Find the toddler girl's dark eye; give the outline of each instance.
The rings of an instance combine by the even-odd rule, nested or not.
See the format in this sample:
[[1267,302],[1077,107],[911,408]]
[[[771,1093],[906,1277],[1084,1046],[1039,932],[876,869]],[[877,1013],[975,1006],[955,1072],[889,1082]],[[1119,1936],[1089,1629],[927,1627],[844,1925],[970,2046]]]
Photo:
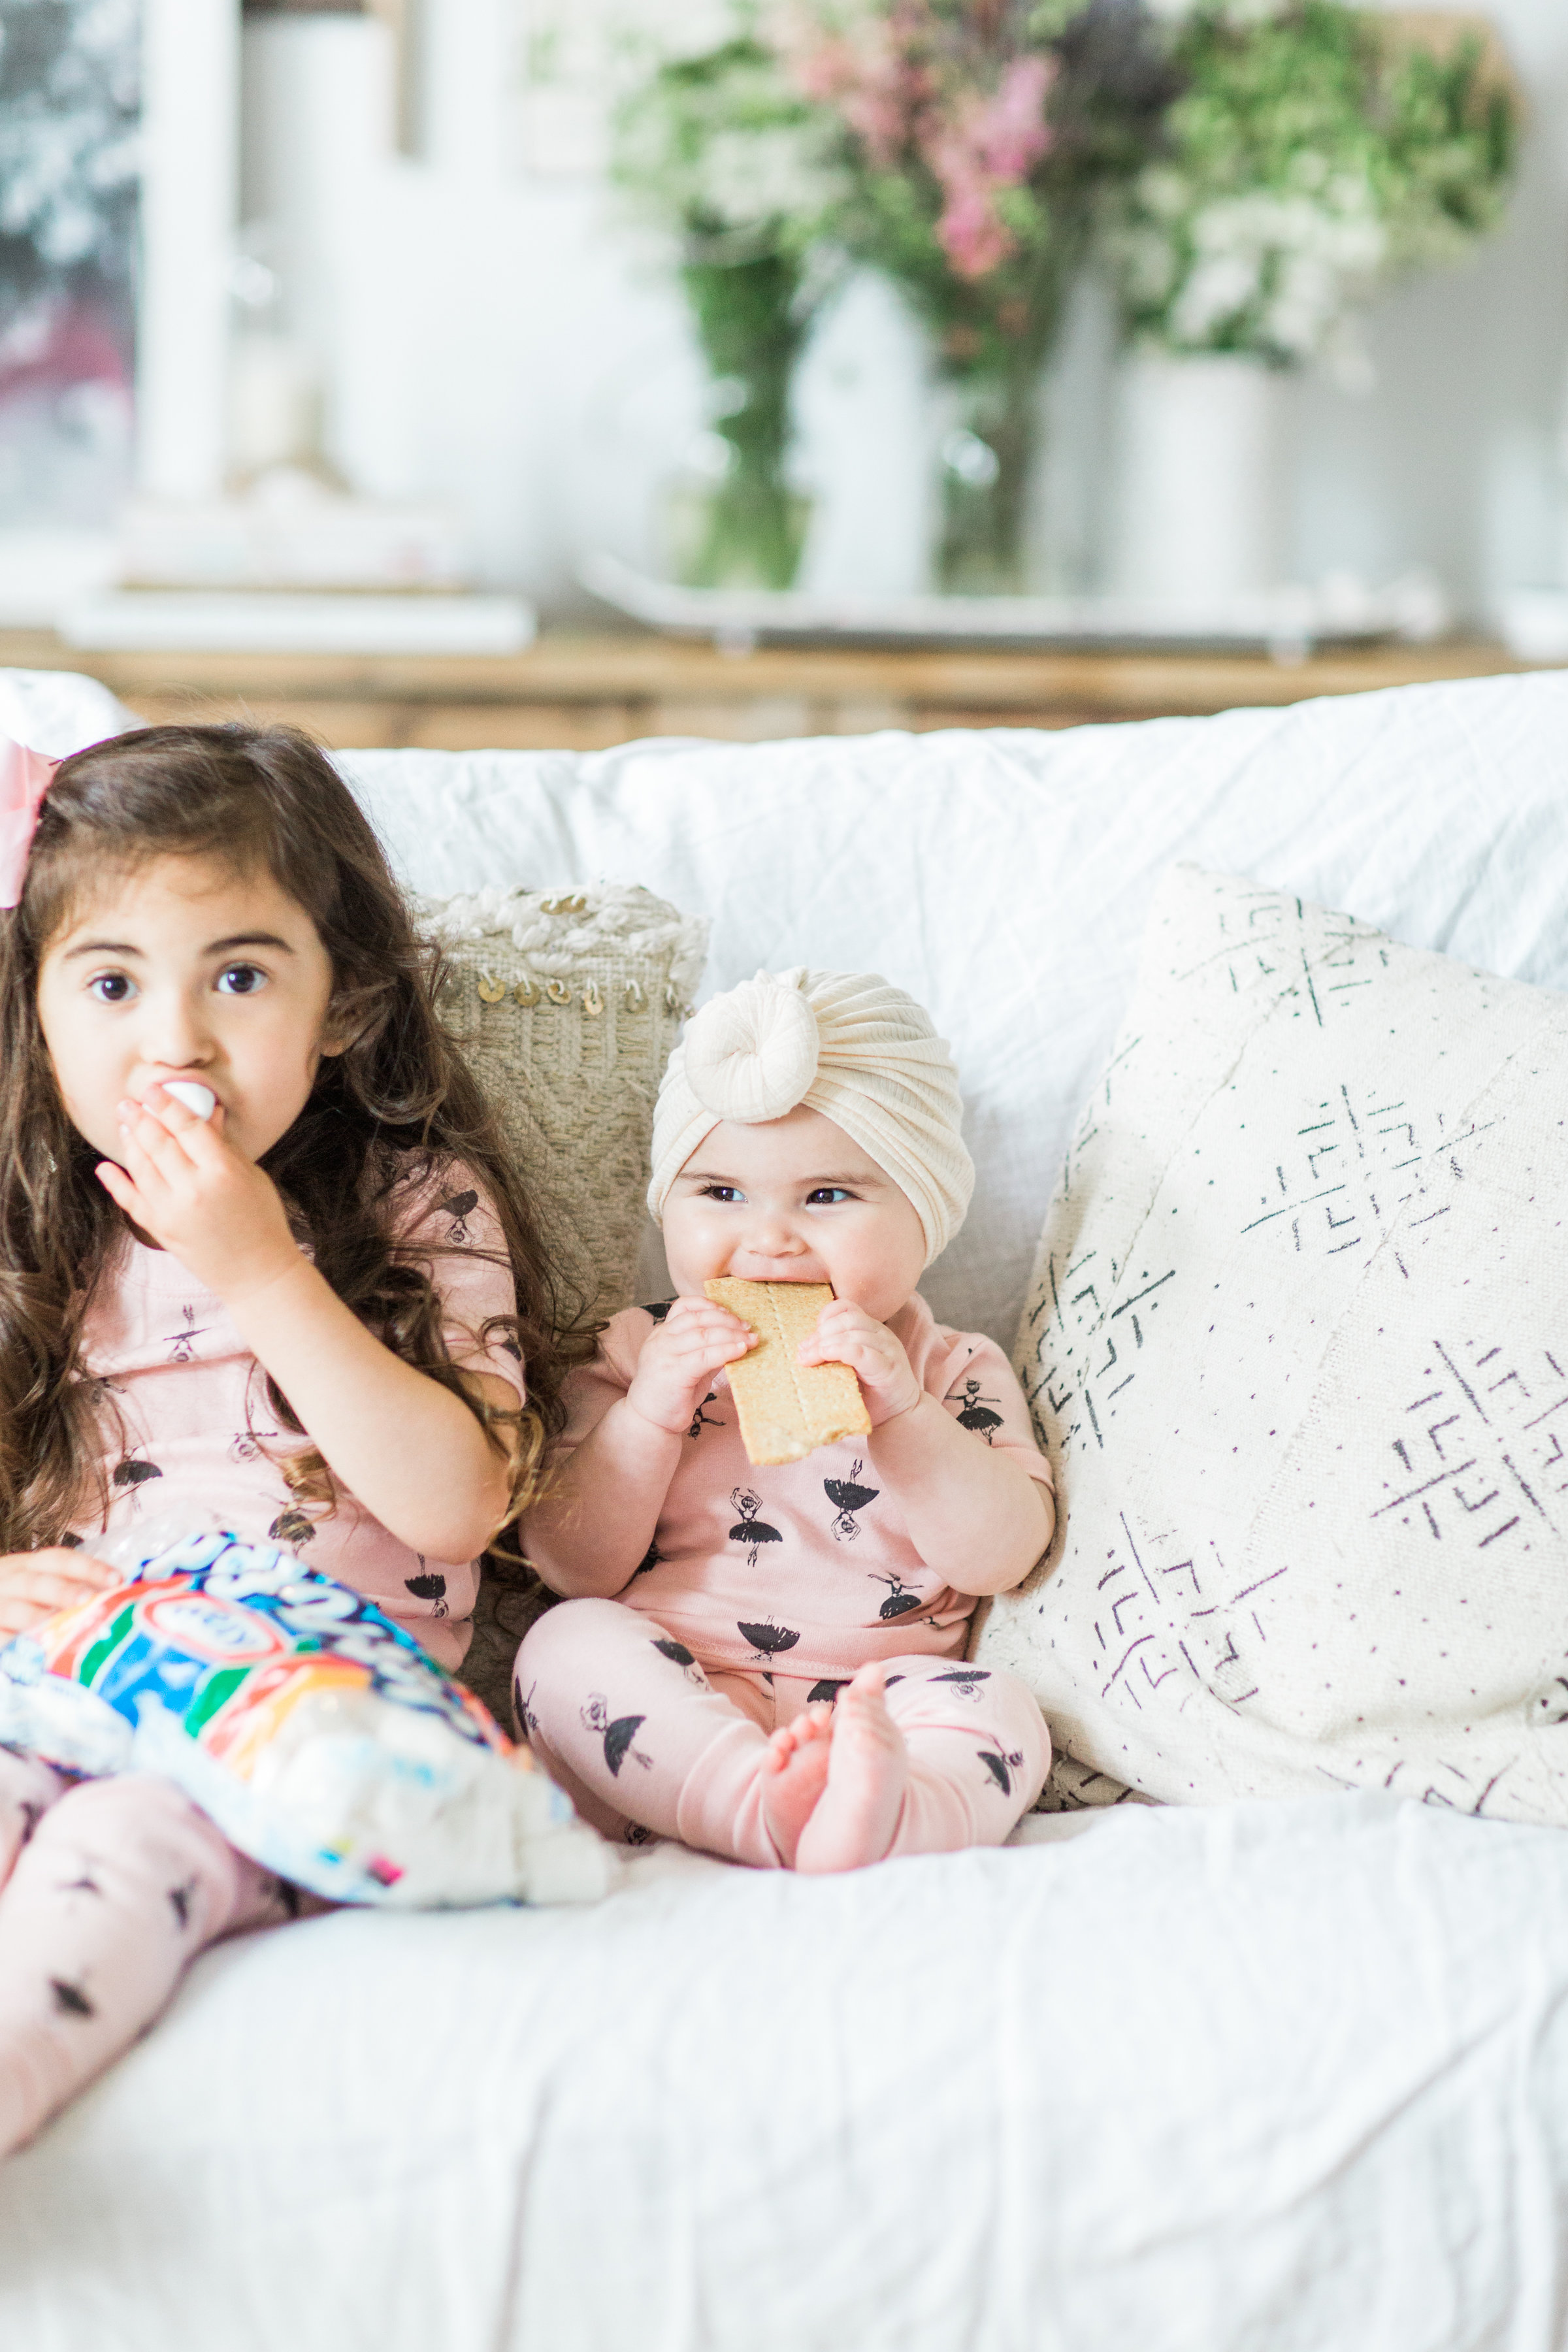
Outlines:
[[726,1203],[741,1201],[743,1197],[739,1188],[722,1185],[709,1185],[704,1188],[702,1197]]
[[228,967],[219,975],[218,985],[223,992],[238,995],[255,992],[265,982],[266,975],[256,967],[245,963]]
[[101,1002],[107,1003],[121,1003],[131,994],[132,984],[128,975],[121,973],[110,973],[96,977],[89,984],[89,991]]
[[824,1186],[815,1189],[807,1197],[807,1205],[833,1205],[854,1197],[847,1188]]

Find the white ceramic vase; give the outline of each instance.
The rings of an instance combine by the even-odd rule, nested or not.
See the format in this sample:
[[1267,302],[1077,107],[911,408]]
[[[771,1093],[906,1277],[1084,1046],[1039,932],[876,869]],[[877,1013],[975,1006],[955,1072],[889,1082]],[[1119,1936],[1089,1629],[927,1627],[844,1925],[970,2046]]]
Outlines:
[[1282,443],[1286,379],[1259,362],[1240,356],[1184,356],[1134,350],[1121,362],[1117,387],[1115,460],[1108,586],[1114,593],[1178,608],[1213,608],[1278,587],[1284,577]]

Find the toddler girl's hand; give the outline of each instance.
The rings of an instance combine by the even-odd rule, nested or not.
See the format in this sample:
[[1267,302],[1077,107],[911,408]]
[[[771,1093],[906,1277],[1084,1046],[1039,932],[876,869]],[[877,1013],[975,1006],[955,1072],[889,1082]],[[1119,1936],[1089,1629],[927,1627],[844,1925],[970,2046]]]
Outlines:
[[0,1556],[0,1639],[28,1631],[59,1611],[79,1607],[123,1580],[119,1573],[89,1554],[58,1545],[26,1553]]
[[919,1405],[923,1394],[902,1345],[889,1329],[851,1301],[836,1298],[821,1310],[815,1331],[800,1344],[797,1354],[802,1364],[847,1363],[855,1371],[864,1392],[873,1427]]
[[300,1259],[277,1189],[263,1171],[224,1139],[221,1109],[206,1123],[155,1084],[143,1103],[121,1103],[123,1166],[101,1161],[95,1172],[119,1207],[135,1224],[229,1305],[297,1266]]
[[756,1336],[739,1317],[706,1298],[683,1295],[673,1302],[667,1316],[645,1342],[626,1401],[640,1418],[672,1435],[686,1435],[713,1373],[725,1364],[744,1355],[756,1342]]

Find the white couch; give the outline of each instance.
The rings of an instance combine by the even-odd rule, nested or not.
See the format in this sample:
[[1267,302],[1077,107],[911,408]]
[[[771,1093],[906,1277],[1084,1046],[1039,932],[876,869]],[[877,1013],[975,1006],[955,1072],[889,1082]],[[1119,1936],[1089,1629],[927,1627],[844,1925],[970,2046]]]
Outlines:
[[[1365,1794],[1299,1803],[1034,1816],[1011,1851],[901,1862],[832,1882],[750,1874],[665,1848],[631,1862],[625,1886],[598,1910],[411,1917],[341,1915],[211,1953],[151,2038],[0,2176],[0,2345],[5,2352],[1533,2352],[1568,2343],[1568,1841]],[[734,747],[660,742],[597,756],[357,754],[342,762],[409,878],[437,893],[497,881],[637,880],[715,921],[710,986],[790,962],[879,969],[926,1000],[958,1051],[981,1182],[969,1226],[926,1286],[939,1315],[984,1323],[1007,1341],[1067,1129],[1116,1027],[1152,880],[1176,856],[1255,875],[1494,971],[1568,987],[1568,677],[1549,674],[1144,726]],[[60,750],[118,723],[99,688],[14,673],[0,679],[0,726]]]

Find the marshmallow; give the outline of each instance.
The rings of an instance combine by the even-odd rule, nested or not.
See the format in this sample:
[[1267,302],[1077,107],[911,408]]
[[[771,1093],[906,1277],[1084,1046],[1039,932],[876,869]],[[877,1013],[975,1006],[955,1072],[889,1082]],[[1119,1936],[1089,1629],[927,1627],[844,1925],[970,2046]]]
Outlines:
[[216,1098],[212,1090],[197,1081],[163,1081],[163,1091],[176,1099],[198,1118],[204,1121],[210,1120],[216,1108]]
[[951,1053],[921,1005],[877,975],[826,973],[799,968],[778,975],[763,971],[700,1008],[670,1055],[655,1113],[648,1208],[658,1222],[676,1176],[713,1128],[723,1121],[752,1125],[781,1118],[801,1104],[832,1119],[885,1171],[908,1196],[922,1222],[929,1265],[961,1226],[973,1188],[974,1170],[961,1136],[962,1103]]

